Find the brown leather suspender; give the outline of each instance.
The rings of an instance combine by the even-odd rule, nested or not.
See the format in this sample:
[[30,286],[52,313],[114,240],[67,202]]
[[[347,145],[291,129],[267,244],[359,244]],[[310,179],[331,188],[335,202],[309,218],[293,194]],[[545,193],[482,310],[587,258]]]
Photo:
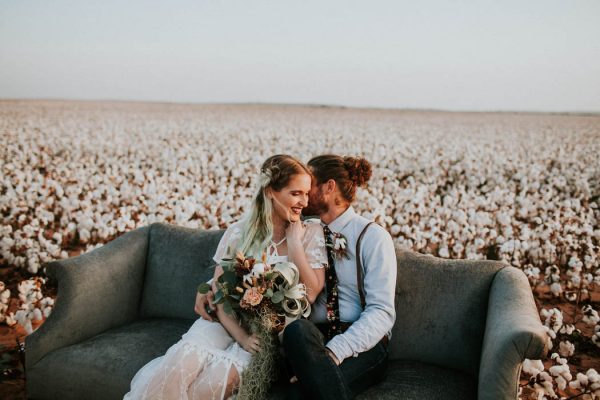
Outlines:
[[360,251],[360,244],[363,237],[367,229],[370,225],[375,222],[369,222],[364,228],[360,234],[357,241],[356,248],[356,253],[357,279],[357,286],[361,302],[361,306],[364,311],[366,304],[363,283],[363,275],[361,258]]

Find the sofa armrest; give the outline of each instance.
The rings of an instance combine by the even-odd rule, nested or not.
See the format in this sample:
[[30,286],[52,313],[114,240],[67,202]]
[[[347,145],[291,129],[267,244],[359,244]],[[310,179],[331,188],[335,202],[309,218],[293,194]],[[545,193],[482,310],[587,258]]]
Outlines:
[[541,323],[528,280],[522,271],[513,267],[506,267],[496,273],[490,291],[487,317],[478,380],[478,399],[517,399],[519,380],[522,364],[525,358],[534,359],[540,359],[546,354],[547,350],[546,334]]
[[26,366],[31,367],[46,354],[54,350],[80,342],[109,329],[132,321],[137,318],[143,283],[147,252],[149,227],[143,227],[127,233],[105,245],[81,256],[49,263],[46,267],[47,274],[58,281],[58,293],[54,308],[46,321],[34,332],[26,338]]

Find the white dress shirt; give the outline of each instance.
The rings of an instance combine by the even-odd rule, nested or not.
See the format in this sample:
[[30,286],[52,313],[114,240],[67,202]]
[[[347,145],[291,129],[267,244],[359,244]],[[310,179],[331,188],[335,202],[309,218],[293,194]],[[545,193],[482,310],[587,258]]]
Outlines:
[[[390,235],[381,225],[373,224],[368,227],[361,242],[360,255],[363,268],[363,285],[366,303],[365,310],[362,309],[357,283],[356,258],[356,243],[361,232],[370,221],[354,212],[353,206],[349,208],[327,226],[334,233],[341,233],[347,240],[347,258],[335,258],[335,266],[338,282],[339,315],[342,322],[352,322],[351,326],[343,333],[335,336],[325,345],[333,352],[340,362],[349,357],[371,349],[386,335],[390,334],[395,321],[395,310],[394,306],[397,264],[394,246]],[[316,300],[309,318],[316,323],[326,323],[326,293],[324,289]]]

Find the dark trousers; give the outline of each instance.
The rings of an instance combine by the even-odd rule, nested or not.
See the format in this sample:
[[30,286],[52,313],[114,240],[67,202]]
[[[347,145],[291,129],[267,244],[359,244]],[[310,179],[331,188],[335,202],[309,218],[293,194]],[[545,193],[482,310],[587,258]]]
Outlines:
[[290,376],[296,375],[298,379],[297,383],[289,385],[288,399],[334,399],[338,400],[351,399],[372,385],[383,380],[387,366],[388,353],[387,346],[380,341],[375,347],[354,357],[347,358],[338,367],[327,352],[325,346],[325,338],[315,324],[307,320],[296,320],[286,327],[283,336],[283,346]]

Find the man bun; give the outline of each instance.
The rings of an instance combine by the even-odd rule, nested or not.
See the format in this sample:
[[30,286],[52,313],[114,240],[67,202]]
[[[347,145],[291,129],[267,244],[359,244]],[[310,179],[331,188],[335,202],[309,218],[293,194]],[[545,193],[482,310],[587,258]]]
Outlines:
[[370,163],[362,157],[344,156],[345,157],[329,154],[313,157],[308,163],[317,184],[323,184],[332,178],[336,183],[340,193],[344,200],[351,204],[355,200],[357,187],[365,187],[372,174],[372,168]]
[[357,187],[365,187],[372,175],[372,167],[369,161],[364,158],[360,157],[356,157],[346,156],[344,159],[344,166],[348,172],[348,176],[350,180],[354,182]]

